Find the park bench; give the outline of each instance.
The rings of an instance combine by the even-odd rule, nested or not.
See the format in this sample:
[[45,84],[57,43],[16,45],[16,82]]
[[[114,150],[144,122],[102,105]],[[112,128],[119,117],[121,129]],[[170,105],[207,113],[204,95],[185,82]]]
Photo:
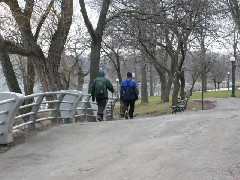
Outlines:
[[176,114],[176,112],[182,112],[186,110],[187,104],[187,103],[189,99],[187,98],[188,99],[181,100],[175,105],[173,105],[171,106],[173,111],[172,110],[172,114]]

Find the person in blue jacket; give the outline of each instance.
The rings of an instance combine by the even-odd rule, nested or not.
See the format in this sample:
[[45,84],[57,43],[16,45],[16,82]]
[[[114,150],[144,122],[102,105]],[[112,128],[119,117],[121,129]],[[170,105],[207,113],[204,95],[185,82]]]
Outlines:
[[127,78],[121,82],[120,89],[120,98],[123,102],[124,105],[123,110],[125,118],[126,119],[128,119],[128,115],[132,120],[135,107],[135,101],[138,100],[139,91],[138,88],[137,84],[132,78],[132,73],[128,72],[127,74]]

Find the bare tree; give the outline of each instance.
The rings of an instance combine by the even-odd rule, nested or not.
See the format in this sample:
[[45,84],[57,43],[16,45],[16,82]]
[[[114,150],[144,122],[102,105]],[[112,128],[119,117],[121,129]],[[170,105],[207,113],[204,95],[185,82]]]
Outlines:
[[[58,18],[58,22],[55,30],[52,28],[52,36],[49,38],[50,40],[49,48],[46,54],[38,43],[40,33],[48,15],[53,8],[54,0],[50,1],[43,13],[37,24],[35,33],[34,35],[33,30],[31,24],[31,19],[33,15],[35,4],[34,0],[27,0],[25,3],[25,7],[22,9],[17,0],[8,1],[6,0],[1,0],[0,3],[5,3],[9,7],[11,12],[18,27],[21,37],[21,43],[16,45],[16,41],[5,39],[0,39],[0,47],[6,52],[10,54],[17,54],[28,57],[28,60],[33,63],[40,78],[45,91],[54,91],[58,90],[63,89],[59,72],[58,71],[60,63],[61,57],[69,30],[72,22],[73,6],[73,1],[62,1],[60,7],[61,7],[60,12]],[[47,57],[45,56],[47,53]]]
[[[117,73],[117,76],[119,80],[119,82],[122,82],[121,67],[121,60],[123,57],[121,55],[121,44],[115,43],[105,42],[103,44],[103,53],[109,58],[112,63],[114,68]],[[115,42],[113,41],[120,42],[115,40],[117,39],[112,39],[113,42]],[[117,47],[113,46],[116,44],[120,46]]]
[[89,74],[89,70],[87,64],[85,54],[86,50],[90,47],[89,42],[89,38],[85,36],[84,30],[81,26],[77,24],[79,22],[76,22],[77,27],[71,32],[68,37],[65,46],[64,54],[62,56],[62,60],[60,66],[61,80],[62,78],[64,89],[73,88],[77,89],[77,90],[81,91],[83,90],[84,78]]
[[240,8],[239,4],[240,4],[238,0],[226,0],[224,1],[228,6],[230,11],[233,19],[238,28],[239,33],[240,31]]
[[[189,39],[191,34],[194,30],[199,20],[199,15],[200,9],[204,7],[200,2],[198,6],[192,1],[188,1],[188,3],[182,3],[182,1],[178,1],[173,4],[169,4],[166,2],[162,3],[160,7],[156,4],[152,5],[153,6],[149,14],[145,15],[142,19],[146,19],[144,22],[148,24],[144,26],[149,28],[141,31],[142,27],[141,25],[140,33],[142,33],[142,36],[140,36],[140,41],[145,48],[149,55],[150,55],[157,65],[161,67],[161,69],[167,72],[168,81],[168,85],[169,91],[172,83],[174,84],[173,94],[172,98],[173,104],[177,102],[179,89],[180,89],[181,93],[180,94],[183,99],[185,94],[184,91],[185,83],[184,76],[183,65],[188,47]],[[167,53],[169,63],[165,64],[161,59],[158,52],[159,47],[163,48]],[[152,28],[155,30],[153,34]],[[170,95],[166,92],[166,96]],[[157,5],[158,9],[155,9]],[[165,75],[163,73],[159,75]],[[164,77],[161,77],[162,80]]]
[[100,56],[101,46],[104,31],[107,21],[107,15],[111,1],[109,0],[103,0],[102,3],[98,21],[96,29],[95,30],[89,19],[85,5],[85,1],[83,0],[79,0],[79,3],[81,8],[81,12],[86,26],[91,37],[92,42],[91,43],[90,65],[90,80],[89,85],[88,92],[90,92],[93,81],[97,76],[99,71]]
[[220,83],[222,83],[226,77],[227,73],[229,70],[229,64],[227,56],[222,55],[218,54],[212,54],[212,55],[208,57],[211,58],[212,66],[210,68],[210,76],[214,83],[215,89],[215,90],[218,89],[219,91],[220,87]]

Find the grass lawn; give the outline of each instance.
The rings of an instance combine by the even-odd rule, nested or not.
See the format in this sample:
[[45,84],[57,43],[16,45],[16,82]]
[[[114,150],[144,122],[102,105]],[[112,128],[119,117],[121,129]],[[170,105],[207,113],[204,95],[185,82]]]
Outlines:
[[[160,96],[150,96],[149,99],[149,103],[142,104],[140,100],[136,101],[135,110],[134,115],[139,116],[156,116],[164,114],[168,114],[172,113],[171,102],[171,95],[170,98],[170,102],[168,102],[162,103],[161,100]],[[203,94],[204,103],[203,105],[204,109],[206,109],[214,107],[212,103],[210,101],[206,101],[206,99],[211,98],[230,98],[233,91],[229,90],[224,90],[222,91],[209,91]],[[190,110],[201,110],[202,108],[202,100],[201,102],[202,96],[202,92],[194,92],[190,99],[189,98],[187,109]],[[115,114],[119,114],[120,108],[120,104],[121,103],[117,102],[115,108]],[[235,93],[236,98],[240,98],[240,90],[236,90]]]
[[[227,98],[231,97],[232,91],[230,90],[224,90],[220,91],[209,91],[203,94],[203,98]],[[202,97],[202,92],[194,92],[192,96],[189,98],[194,99],[201,99]],[[235,96],[239,98],[240,96],[240,90],[238,89],[239,90],[235,90]]]

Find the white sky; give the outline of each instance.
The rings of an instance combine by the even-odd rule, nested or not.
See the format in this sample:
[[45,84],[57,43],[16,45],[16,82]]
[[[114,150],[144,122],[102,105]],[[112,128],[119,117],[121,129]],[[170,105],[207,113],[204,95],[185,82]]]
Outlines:
[[[231,39],[222,39],[223,43],[217,42],[216,41],[212,43],[210,47],[209,47],[212,51],[222,53],[226,53],[233,52]],[[85,26],[81,15],[80,10],[79,0],[74,0],[74,23],[76,23],[80,25],[81,26]],[[93,9],[94,8],[89,7],[88,0],[84,0],[86,1],[86,7],[89,18],[92,23],[92,24],[95,29],[98,19],[98,14],[97,10]],[[25,2],[24,0],[20,0],[18,1],[21,6],[24,7]],[[229,26],[226,21],[223,23],[219,23],[226,27],[230,27]],[[71,30],[75,30],[77,26],[75,25],[77,24],[73,24],[71,28]],[[4,12],[3,8],[0,4],[0,12]],[[46,3],[47,1],[51,1],[49,0],[44,0],[46,1],[41,1]],[[222,34],[223,36],[225,35],[223,34]],[[1,14],[0,17],[1,19]],[[8,28],[10,28],[9,26]]]

